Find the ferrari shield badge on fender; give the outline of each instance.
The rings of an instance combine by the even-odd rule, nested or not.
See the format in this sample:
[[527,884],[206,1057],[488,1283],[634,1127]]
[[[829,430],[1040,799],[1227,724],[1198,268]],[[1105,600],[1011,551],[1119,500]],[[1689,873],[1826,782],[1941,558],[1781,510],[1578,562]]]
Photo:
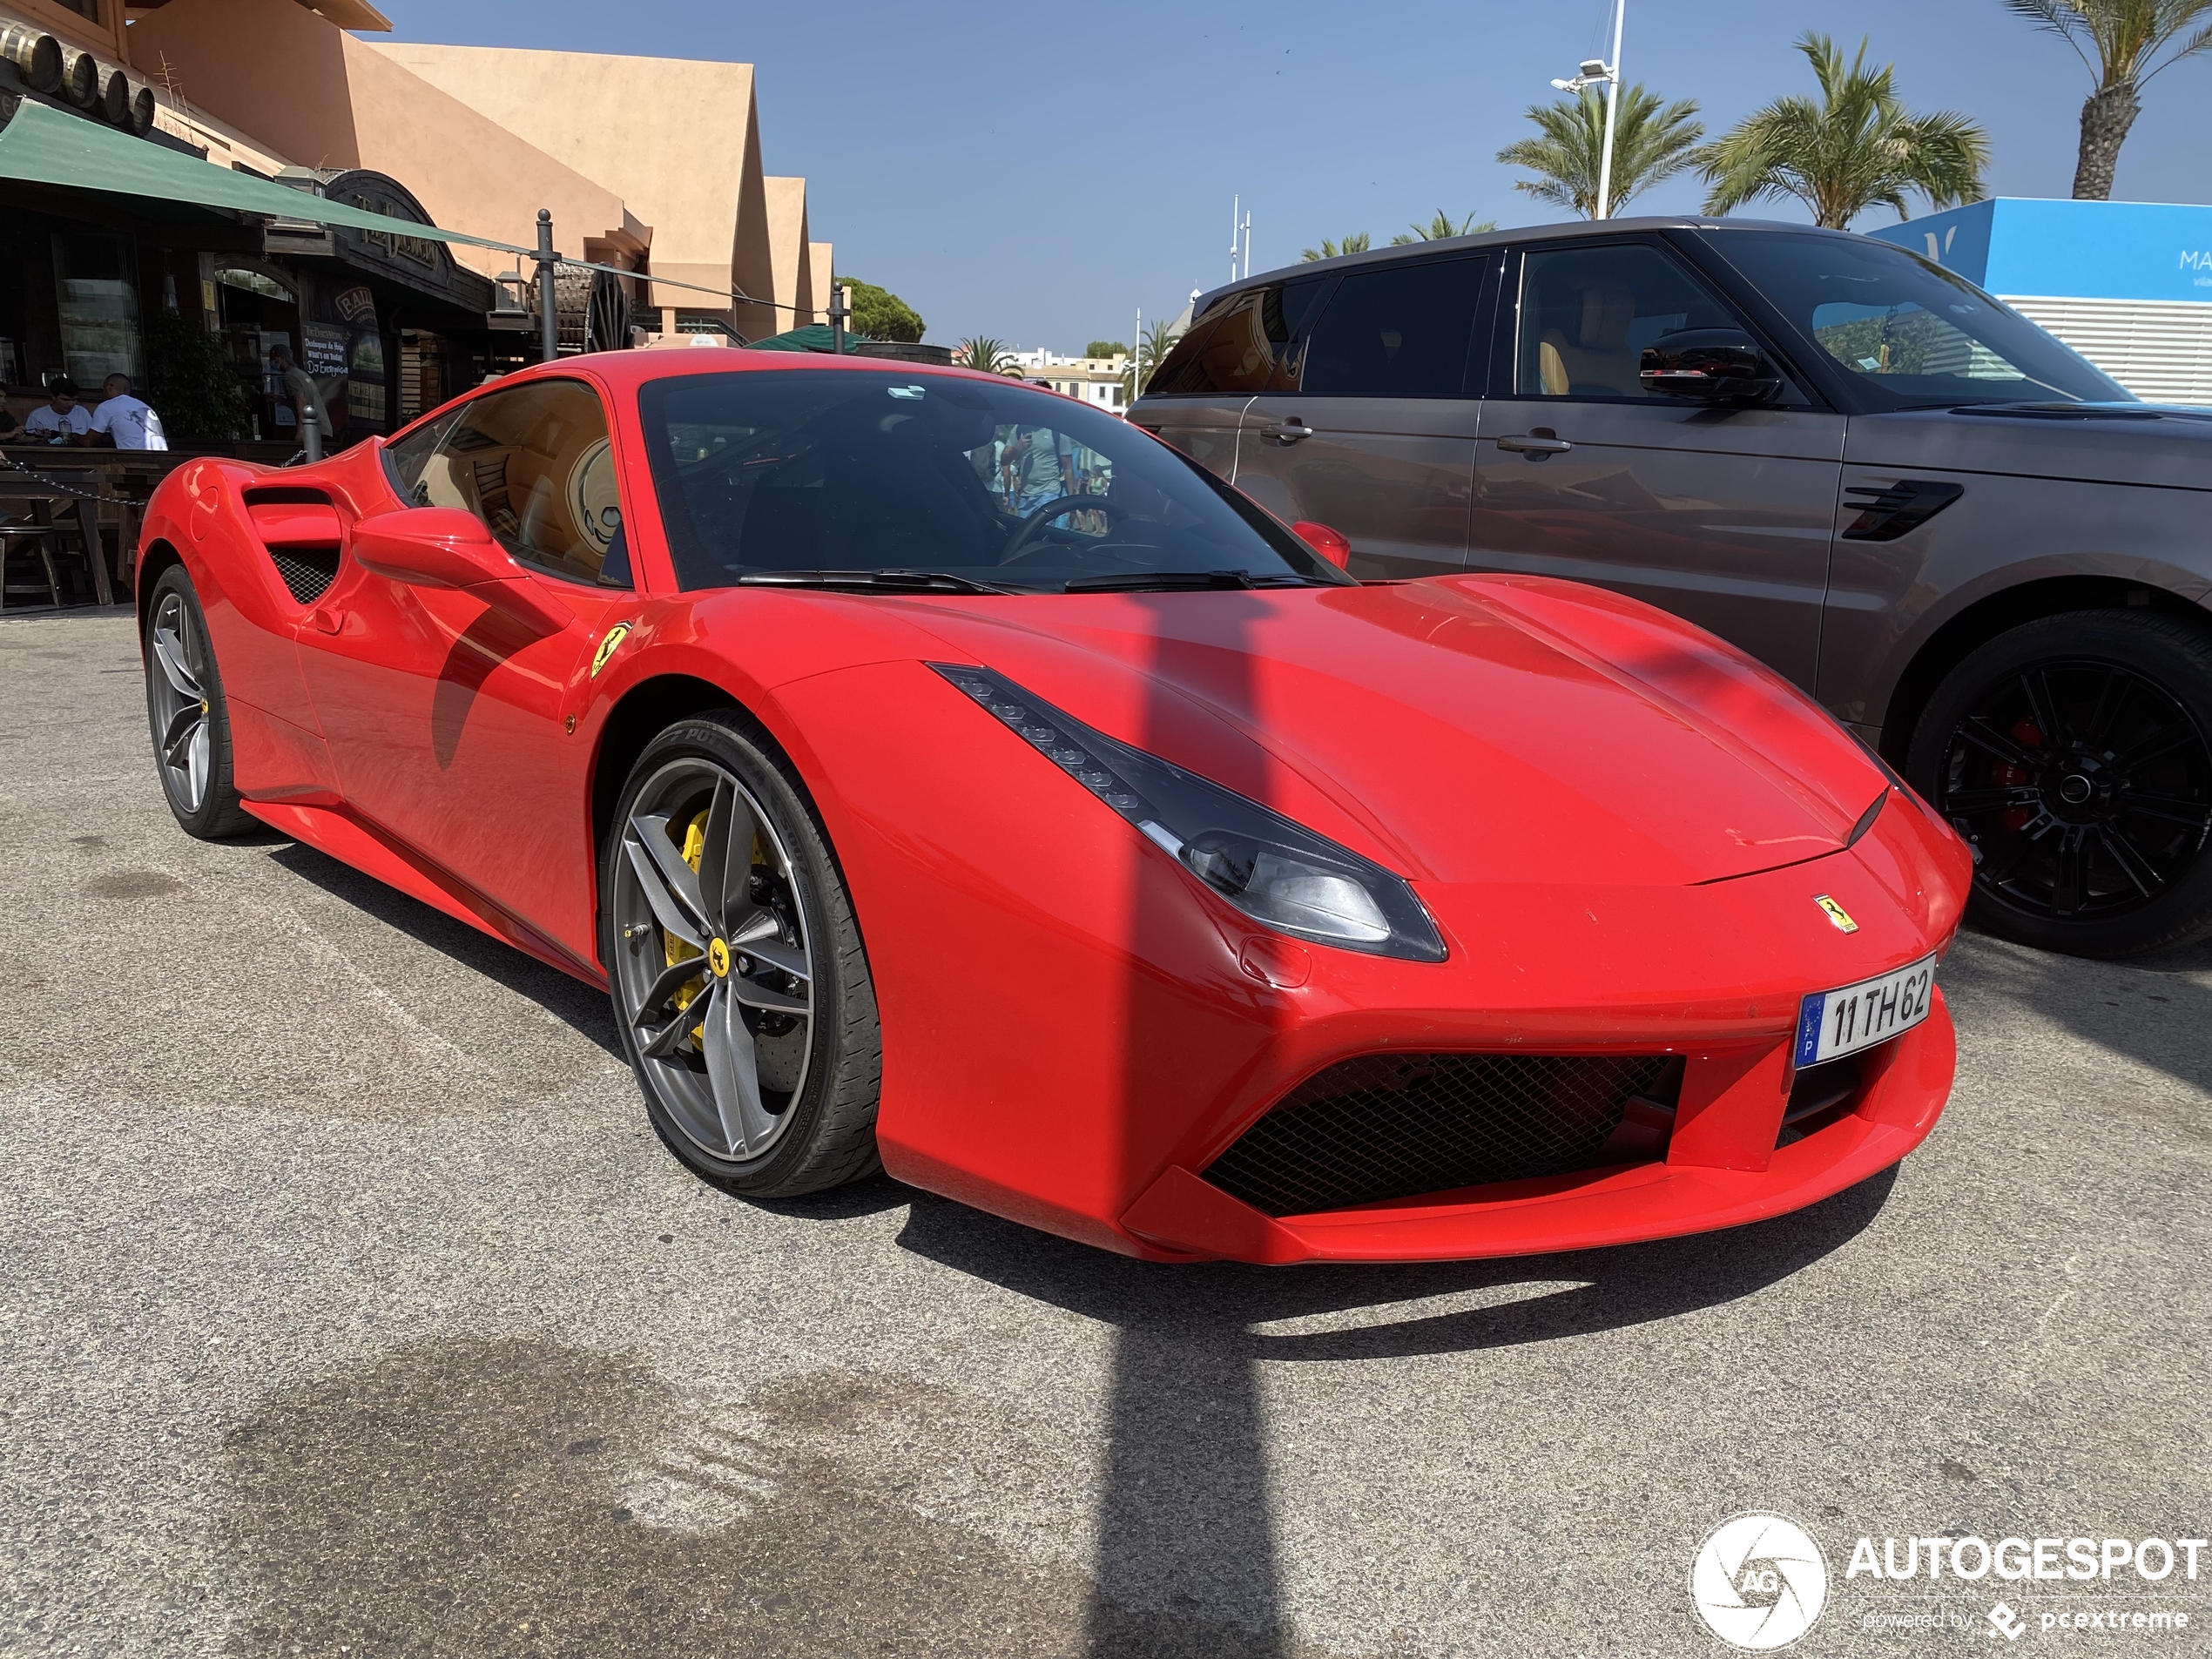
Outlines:
[[1835,927],[1846,934],[1858,932],[1858,925],[1843,907],[1828,894],[1814,895],[1814,901]]
[[596,678],[631,631],[631,624],[618,623],[609,629],[597,648],[590,671],[590,678]]

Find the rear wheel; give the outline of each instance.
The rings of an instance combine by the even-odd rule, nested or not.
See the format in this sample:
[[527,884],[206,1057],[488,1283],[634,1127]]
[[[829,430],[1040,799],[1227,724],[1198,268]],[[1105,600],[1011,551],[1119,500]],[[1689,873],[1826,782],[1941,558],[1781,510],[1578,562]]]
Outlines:
[[878,1170],[873,1130],[881,1049],[873,989],[856,921],[826,837],[795,783],[732,716],[708,715],[685,721],[658,737],[636,765],[621,798],[602,867],[603,953],[625,1049],[642,1085],[652,1123],[672,1150],[697,1171],[751,1197],[788,1197],[833,1187]]
[[144,648],[147,705],[158,771],[168,805],[180,826],[195,837],[210,840],[234,835],[254,826],[233,784],[231,738],[226,702],[203,613],[186,570],[180,564],[169,566],[158,579],[151,600]]
[[1915,732],[1908,762],[1910,780],[1973,847],[1976,861],[1970,918],[1989,932],[2041,948],[2091,956],[2121,956],[2177,945],[2212,934],[2212,643],[2182,621],[2144,611],[2089,611],[2047,617],[2011,631],[1970,654],[1940,684]]

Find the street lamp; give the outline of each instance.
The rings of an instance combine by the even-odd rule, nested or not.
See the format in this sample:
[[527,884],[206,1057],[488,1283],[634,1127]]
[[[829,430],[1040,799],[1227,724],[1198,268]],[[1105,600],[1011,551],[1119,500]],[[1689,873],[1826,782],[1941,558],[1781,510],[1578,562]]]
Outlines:
[[1603,219],[1609,216],[1610,183],[1614,149],[1615,111],[1621,82],[1620,67],[1626,0],[1616,0],[1611,63],[1594,58],[1581,61],[1576,76],[1570,79],[1554,78],[1551,83],[1555,88],[1578,94],[1587,86],[1602,83],[1608,88],[1599,183],[1594,219]]

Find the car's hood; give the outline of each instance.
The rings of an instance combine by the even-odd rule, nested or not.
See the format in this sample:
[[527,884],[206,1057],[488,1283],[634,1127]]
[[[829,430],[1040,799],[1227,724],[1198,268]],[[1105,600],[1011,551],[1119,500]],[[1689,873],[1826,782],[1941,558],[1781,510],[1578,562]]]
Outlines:
[[2202,489],[2212,489],[2212,410],[2164,408],[2148,404],[2060,405],[1919,410],[1852,417],[1846,435],[1845,463],[1912,471],[1953,471]]
[[1078,719],[1253,798],[1420,880],[1677,884],[1723,879],[1815,858],[1841,847],[1887,780],[1849,737],[1789,686],[1727,646],[1647,606],[1598,590],[1538,579],[1457,577],[1353,588],[915,602],[907,614],[947,644],[945,659],[991,666]]

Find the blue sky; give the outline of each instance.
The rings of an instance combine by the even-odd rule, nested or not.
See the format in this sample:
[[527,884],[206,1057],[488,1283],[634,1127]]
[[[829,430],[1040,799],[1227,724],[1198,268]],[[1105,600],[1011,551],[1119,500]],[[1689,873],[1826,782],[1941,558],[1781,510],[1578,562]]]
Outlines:
[[[1516,192],[1494,152],[1529,130],[1522,111],[1586,55],[1602,55],[1611,0],[1425,3],[1009,3],[759,5],[631,0],[611,10],[600,0],[381,0],[400,39],[731,59],[756,64],[766,170],[807,176],[813,235],[837,244],[839,271],[892,287],[921,312],[935,342],[980,333],[1071,352],[1096,336],[1129,339],[1137,306],[1149,320],[1177,310],[1191,288],[1226,279],[1231,194],[1241,192],[1252,216],[1252,269],[1287,263],[1321,238],[1366,228],[1378,239],[1441,208],[1514,225],[1559,216]],[[1993,143],[1993,194],[2067,195],[2087,74],[2067,47],[1985,0],[1630,0],[1623,65],[1665,98],[1694,98],[1716,132],[1780,93],[1813,89],[1793,39],[1815,27],[1898,65],[1899,90],[1915,109],[1956,108],[1984,124]],[[2208,199],[2202,111],[2212,87],[2212,57],[2185,62],[2155,80],[2119,163],[2117,195],[2164,202]],[[1683,179],[1639,197],[1636,210],[1694,210],[1699,187]]]

